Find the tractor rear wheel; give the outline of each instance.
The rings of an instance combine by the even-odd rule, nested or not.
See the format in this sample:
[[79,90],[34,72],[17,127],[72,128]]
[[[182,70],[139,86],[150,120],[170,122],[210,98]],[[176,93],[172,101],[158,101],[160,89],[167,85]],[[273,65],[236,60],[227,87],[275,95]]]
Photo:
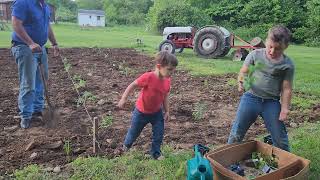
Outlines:
[[196,33],[193,44],[194,44],[194,52],[198,55],[205,58],[216,58],[222,55],[224,52],[225,43],[224,36],[223,32],[217,27],[211,26],[213,27],[206,27],[201,29]]
[[159,46],[159,51],[167,51],[169,53],[174,54],[175,52],[175,48],[176,50],[175,46],[172,41],[169,40],[165,40],[161,42]]
[[230,51],[230,47],[225,47],[223,50],[222,54],[217,57],[222,57],[226,56],[229,52]]

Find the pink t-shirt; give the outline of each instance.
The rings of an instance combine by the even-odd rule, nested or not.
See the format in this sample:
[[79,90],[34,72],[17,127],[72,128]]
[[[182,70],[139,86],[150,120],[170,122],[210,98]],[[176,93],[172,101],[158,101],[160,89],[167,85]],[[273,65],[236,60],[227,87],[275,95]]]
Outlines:
[[166,95],[169,93],[171,80],[170,78],[165,78],[161,79],[153,72],[147,72],[140,76],[136,81],[138,85],[138,86],[142,88],[136,103],[136,106],[139,111],[143,113],[150,114],[154,113],[159,111]]

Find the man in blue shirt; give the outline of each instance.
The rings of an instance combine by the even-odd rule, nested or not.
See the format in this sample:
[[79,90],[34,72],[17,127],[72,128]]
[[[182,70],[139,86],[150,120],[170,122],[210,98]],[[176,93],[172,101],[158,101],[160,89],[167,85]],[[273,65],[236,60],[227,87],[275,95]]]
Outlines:
[[21,119],[20,127],[25,129],[30,127],[32,117],[41,116],[44,106],[43,86],[40,73],[38,66],[39,60],[44,68],[46,78],[48,78],[48,64],[46,51],[44,46],[49,38],[49,39],[52,44],[55,56],[59,56],[59,48],[50,24],[50,9],[47,3],[43,0],[16,0],[12,6],[12,24],[14,32],[12,34],[12,53],[18,66],[19,76],[19,87],[20,85],[18,103]]

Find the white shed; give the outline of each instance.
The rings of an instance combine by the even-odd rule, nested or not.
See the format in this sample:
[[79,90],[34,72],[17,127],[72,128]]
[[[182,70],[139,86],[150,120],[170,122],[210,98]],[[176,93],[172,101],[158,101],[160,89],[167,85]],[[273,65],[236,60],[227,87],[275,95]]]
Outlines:
[[105,12],[100,10],[89,10],[79,9],[78,12],[78,24],[81,26],[105,26]]

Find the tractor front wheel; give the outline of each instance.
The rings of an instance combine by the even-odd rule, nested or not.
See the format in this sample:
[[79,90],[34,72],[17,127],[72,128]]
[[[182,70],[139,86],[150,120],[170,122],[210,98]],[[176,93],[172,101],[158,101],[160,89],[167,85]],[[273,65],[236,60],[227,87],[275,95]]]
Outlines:
[[165,40],[161,42],[159,46],[159,51],[167,51],[169,53],[174,54],[175,52],[175,48],[176,50],[175,46],[172,41],[169,40]]

